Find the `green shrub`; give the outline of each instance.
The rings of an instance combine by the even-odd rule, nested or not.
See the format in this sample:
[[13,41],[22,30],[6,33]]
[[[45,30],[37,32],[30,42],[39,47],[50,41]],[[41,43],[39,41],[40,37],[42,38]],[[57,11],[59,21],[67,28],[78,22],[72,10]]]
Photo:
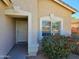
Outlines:
[[68,38],[64,36],[58,35],[51,36],[53,35],[49,36],[47,36],[43,37],[42,42],[42,49],[45,54],[51,59],[58,59],[67,58],[71,52],[71,51],[75,49],[76,47],[75,43],[71,40],[68,40]]

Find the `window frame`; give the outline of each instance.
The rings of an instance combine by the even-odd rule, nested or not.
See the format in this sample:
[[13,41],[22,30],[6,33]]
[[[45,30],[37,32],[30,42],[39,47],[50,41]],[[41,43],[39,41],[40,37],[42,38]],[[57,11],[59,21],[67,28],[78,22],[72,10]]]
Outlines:
[[[58,22],[58,20],[61,24],[60,25],[60,34],[63,35],[64,30],[63,23],[63,19],[59,17],[53,16],[52,18],[54,19],[50,19],[50,17],[48,16],[44,16],[46,17],[41,17],[40,20],[40,40],[41,40],[43,36],[42,35],[42,21],[47,21],[51,22],[51,26],[53,22]],[[51,27],[51,35],[52,33],[52,25]]]

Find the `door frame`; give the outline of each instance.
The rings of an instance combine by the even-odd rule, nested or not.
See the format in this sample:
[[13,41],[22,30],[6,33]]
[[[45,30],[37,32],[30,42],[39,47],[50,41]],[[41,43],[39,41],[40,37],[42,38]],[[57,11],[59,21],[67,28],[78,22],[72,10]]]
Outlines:
[[[16,10],[10,9],[10,10],[5,10],[5,15],[8,16],[12,18],[16,16],[16,17],[28,17],[28,54],[29,56],[32,56],[32,53],[31,53],[33,47],[31,45],[32,45],[32,13],[29,12],[28,11],[23,11],[21,10],[18,12],[18,10],[15,11]],[[17,12],[16,12],[17,11]]]

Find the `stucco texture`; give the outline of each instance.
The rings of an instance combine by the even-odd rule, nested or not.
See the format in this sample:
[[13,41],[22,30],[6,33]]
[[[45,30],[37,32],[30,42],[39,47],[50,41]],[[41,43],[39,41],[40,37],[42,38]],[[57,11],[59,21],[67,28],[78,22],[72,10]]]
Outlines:
[[[71,22],[72,18],[71,17],[72,11],[69,10],[56,3],[52,0],[12,0],[14,6],[17,7],[18,7],[22,10],[30,12],[32,15],[32,21],[31,19],[32,23],[32,46],[34,48],[33,46],[36,46],[37,42],[39,38],[40,26],[40,17],[48,16],[50,12],[52,15],[54,12],[54,15],[63,19],[63,22],[64,30],[66,34],[67,35],[71,35]],[[1,2],[0,3],[0,54],[2,55],[3,53],[3,55],[7,54],[10,49],[13,45],[14,43],[14,39],[13,41],[14,37],[14,32],[13,31],[14,27],[12,23],[13,23],[13,22],[10,17],[6,17],[4,13],[4,10],[11,8],[11,7],[12,6],[8,7]]]
[[5,4],[0,3],[0,59],[2,59],[9,51],[13,46],[15,41],[14,38],[15,40],[14,29],[14,25],[12,24],[14,24],[12,20],[8,17],[7,18],[4,14],[4,10],[7,9],[7,6],[3,5]]
[[63,25],[65,33],[65,34],[70,36],[71,34],[71,22],[72,18],[71,17],[72,11],[69,10],[62,6],[58,4],[52,0],[39,0],[39,19],[40,17],[49,16],[49,12],[50,14],[54,14],[54,15],[63,19]]

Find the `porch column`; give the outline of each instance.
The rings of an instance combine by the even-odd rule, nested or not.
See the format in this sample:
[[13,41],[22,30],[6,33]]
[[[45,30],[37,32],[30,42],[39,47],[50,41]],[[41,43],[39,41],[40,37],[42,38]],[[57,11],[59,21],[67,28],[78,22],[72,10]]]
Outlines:
[[37,38],[34,38],[34,37],[33,33],[36,34],[34,33],[36,32],[33,32],[33,31],[32,22],[32,16],[29,12],[28,19],[28,55],[31,56],[36,56],[37,55],[38,47]]

